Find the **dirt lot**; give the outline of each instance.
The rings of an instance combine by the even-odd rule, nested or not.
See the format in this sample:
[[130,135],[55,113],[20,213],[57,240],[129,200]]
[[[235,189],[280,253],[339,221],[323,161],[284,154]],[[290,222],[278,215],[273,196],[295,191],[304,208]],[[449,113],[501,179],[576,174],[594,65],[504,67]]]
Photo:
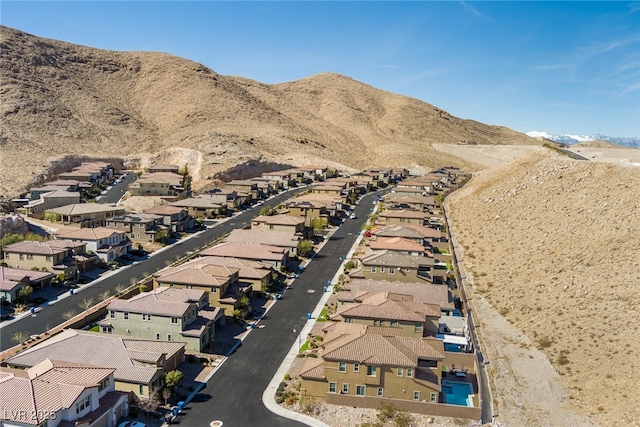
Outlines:
[[[452,231],[456,237],[469,286],[472,307],[480,320],[479,332],[493,377],[494,410],[505,425],[595,425],[618,426],[640,425],[640,406],[637,401],[640,390],[637,356],[640,352],[640,343],[633,338],[639,333],[640,305],[637,300],[636,284],[640,283],[640,168],[619,165],[629,163],[624,156],[616,163],[613,155],[597,156],[602,162],[575,161],[552,153],[536,150],[500,167],[479,172],[465,187],[446,199],[452,214]],[[462,156],[479,155],[476,147],[457,147]],[[517,150],[500,150],[501,156],[516,156]],[[478,157],[475,162],[489,164],[497,157],[491,155],[486,161]]]

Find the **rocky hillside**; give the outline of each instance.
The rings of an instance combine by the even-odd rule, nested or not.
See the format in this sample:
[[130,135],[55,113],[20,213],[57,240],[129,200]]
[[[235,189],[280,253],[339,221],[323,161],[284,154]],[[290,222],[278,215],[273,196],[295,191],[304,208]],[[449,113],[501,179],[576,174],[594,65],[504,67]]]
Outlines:
[[[464,188],[448,197],[453,219],[452,231],[456,236],[468,278],[473,284],[469,290],[472,301],[485,300],[529,339],[512,343],[524,350],[532,344],[544,352],[562,379],[568,396],[564,404],[577,409],[600,425],[615,426],[633,425],[640,417],[640,407],[637,403],[640,344],[636,338],[639,332],[640,306],[637,295],[640,278],[640,205],[640,168],[573,160],[537,151],[500,169],[479,172]],[[500,419],[510,425],[556,425],[524,418],[529,406],[527,399],[546,383],[545,375],[540,374],[530,390],[519,379],[528,374],[526,365],[508,357],[503,347],[491,342],[492,331],[484,325],[478,330],[487,345],[485,354],[492,362]],[[505,385],[509,380],[520,385],[507,393]],[[483,321],[485,313],[476,308],[476,315]]]
[[224,76],[192,61],[160,53],[107,51],[41,38],[5,27],[0,27],[0,93],[3,100],[0,112],[0,144],[3,156],[0,172],[0,194],[8,194],[24,188],[50,166],[51,161],[67,155],[101,158],[126,157],[130,165],[145,165],[158,159],[183,164],[188,163],[196,185],[203,185],[209,177],[239,163],[254,160],[301,165],[319,162],[356,168],[379,166],[403,166],[420,165],[429,168],[449,163],[472,170],[478,165],[431,149],[431,143],[456,143],[461,140],[471,140],[481,144],[541,144],[537,140],[509,129],[457,118],[438,108],[414,99],[385,92],[338,74],[322,74],[287,83],[268,85],[240,77]]

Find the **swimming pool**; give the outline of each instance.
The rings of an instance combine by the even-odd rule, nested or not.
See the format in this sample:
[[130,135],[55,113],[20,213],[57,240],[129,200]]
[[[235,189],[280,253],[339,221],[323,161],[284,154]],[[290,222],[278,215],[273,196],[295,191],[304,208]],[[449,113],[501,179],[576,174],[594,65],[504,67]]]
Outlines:
[[463,406],[473,407],[473,401],[471,396],[473,393],[472,385],[468,383],[446,381],[442,381],[442,385],[441,389],[444,397],[444,403]]

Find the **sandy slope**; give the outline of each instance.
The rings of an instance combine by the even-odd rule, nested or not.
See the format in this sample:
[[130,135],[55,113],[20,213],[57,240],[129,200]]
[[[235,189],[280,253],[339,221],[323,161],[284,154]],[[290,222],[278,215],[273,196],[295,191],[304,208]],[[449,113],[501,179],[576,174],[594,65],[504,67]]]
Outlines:
[[[640,275],[640,169],[593,162],[577,161],[537,150],[501,167],[480,172],[462,189],[448,198],[453,220],[452,230],[462,251],[474,307],[481,320],[481,334],[494,376],[496,410],[507,425],[588,425],[592,422],[604,425],[637,425],[640,413],[637,397],[640,393],[637,356],[640,352],[640,343],[634,338],[639,332],[640,307],[636,294]],[[553,366],[538,357],[542,351]]]

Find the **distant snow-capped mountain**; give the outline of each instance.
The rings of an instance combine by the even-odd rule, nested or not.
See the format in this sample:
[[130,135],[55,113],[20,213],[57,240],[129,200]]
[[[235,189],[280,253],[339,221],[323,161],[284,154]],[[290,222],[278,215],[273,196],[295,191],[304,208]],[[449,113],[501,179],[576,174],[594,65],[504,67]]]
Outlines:
[[632,137],[610,137],[602,134],[586,135],[573,135],[569,134],[555,135],[548,134],[547,132],[532,131],[525,133],[529,136],[537,138],[545,138],[560,143],[570,145],[582,142],[600,140],[609,142],[618,145],[634,148],[640,148],[640,138]]

